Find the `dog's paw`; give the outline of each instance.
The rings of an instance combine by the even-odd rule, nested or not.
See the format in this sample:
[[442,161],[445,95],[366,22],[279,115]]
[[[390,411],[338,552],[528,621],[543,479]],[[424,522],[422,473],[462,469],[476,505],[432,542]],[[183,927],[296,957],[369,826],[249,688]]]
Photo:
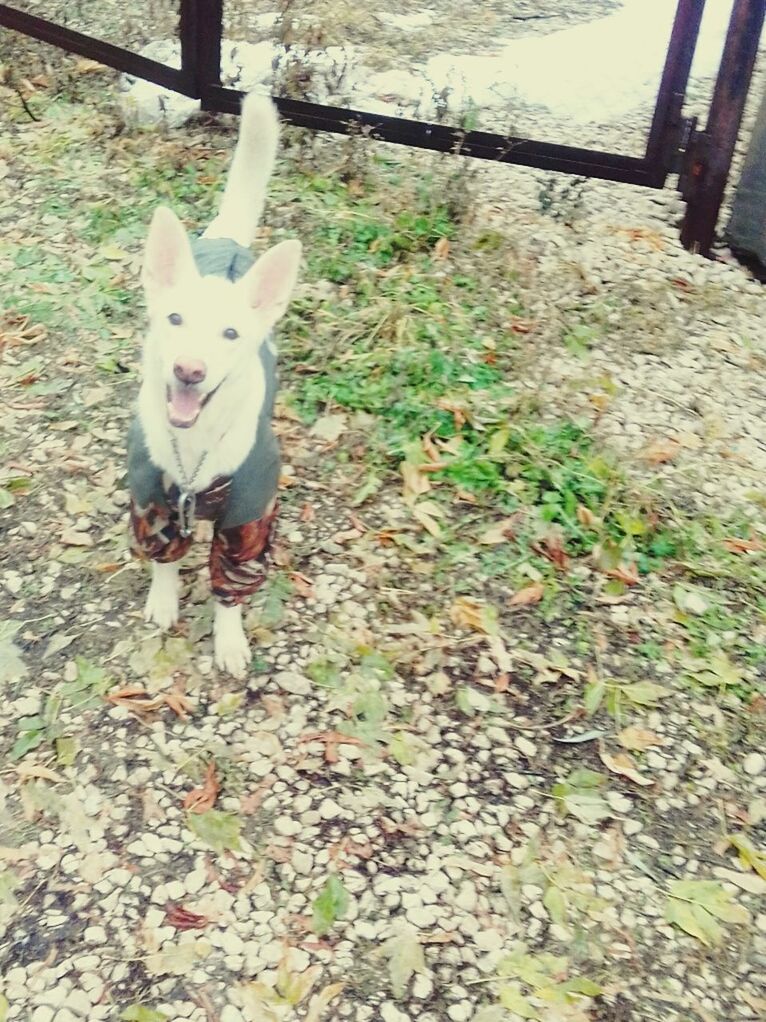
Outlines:
[[251,659],[250,647],[242,625],[240,608],[228,608],[217,606],[214,630],[214,651],[216,667],[237,679],[241,679],[246,675]]
[[150,589],[144,609],[144,618],[147,623],[156,625],[163,631],[170,629],[179,619],[179,584],[176,570],[161,570],[175,567],[168,565],[155,565]]

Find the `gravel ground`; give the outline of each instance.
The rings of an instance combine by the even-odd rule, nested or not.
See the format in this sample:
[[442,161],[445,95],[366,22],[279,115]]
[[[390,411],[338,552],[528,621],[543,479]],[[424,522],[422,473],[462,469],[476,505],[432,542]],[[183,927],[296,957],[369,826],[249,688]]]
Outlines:
[[[0,783],[1,1018],[39,1022],[110,1019],[256,1022],[299,1018],[394,1022],[499,1022],[506,1019],[696,1022],[761,1019],[766,1009],[766,880],[722,838],[732,831],[763,847],[766,789],[762,695],[748,704],[684,682],[669,653],[647,664],[633,649],[638,634],[667,651],[681,640],[670,584],[653,576],[624,599],[587,605],[576,620],[524,611],[505,623],[500,644],[449,611],[430,616],[434,585],[410,550],[380,544],[378,522],[396,523],[403,509],[397,488],[388,487],[350,521],[343,467],[321,476],[327,445],[283,408],[278,422],[289,473],[281,540],[297,589],[255,607],[249,621],[258,652],[246,688],[213,669],[201,558],[188,565],[185,626],[164,642],[141,623],[144,571],[127,559],[122,468],[129,410],[120,373],[95,373],[110,328],[96,310],[93,328],[69,334],[64,322],[37,336],[11,319],[4,324],[3,472],[33,478],[32,490],[2,515],[0,662],[6,696],[0,739],[7,753],[36,728],[42,741],[6,762]],[[543,417],[598,409],[595,431],[641,481],[659,479],[678,502],[698,510],[735,508],[762,529],[766,371],[762,287],[737,265],[706,262],[678,248],[674,194],[557,178],[511,168],[481,167],[466,187],[474,221],[511,235],[516,286],[523,297],[525,354],[513,384],[539,396]],[[87,265],[66,222],[112,200],[118,172],[137,152],[120,150],[116,124],[102,114],[95,140],[88,133],[86,108],[76,108],[65,130],[110,153],[102,164],[62,151],[62,180],[27,156],[56,153],[56,120],[11,123],[13,147],[3,142],[0,269],[10,280],[30,237],[81,272]],[[619,719],[587,721],[577,695],[593,672],[636,697]],[[668,903],[680,913],[702,890],[673,886],[688,881],[712,882],[715,911],[699,910],[696,938],[670,922]],[[28,342],[46,388],[30,400],[17,392]],[[113,254],[120,286],[130,287],[138,263]],[[328,174],[337,163],[341,143],[329,139],[319,151]],[[405,166],[424,167],[432,158],[396,151]],[[574,337],[565,335],[574,309],[587,326]],[[595,652],[579,643],[579,627],[599,636]],[[764,678],[752,667],[744,679],[755,691]],[[710,934],[714,915],[722,920],[720,943]],[[614,759],[628,748],[638,769]],[[564,1001],[544,1006],[554,986]]]

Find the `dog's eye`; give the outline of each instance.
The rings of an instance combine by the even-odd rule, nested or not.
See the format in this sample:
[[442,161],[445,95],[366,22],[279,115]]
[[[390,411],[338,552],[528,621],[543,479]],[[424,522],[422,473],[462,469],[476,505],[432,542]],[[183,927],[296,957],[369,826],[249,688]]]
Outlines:
[[232,327],[227,327],[223,332],[223,337],[231,341],[236,340],[239,336],[238,331]]
[[170,324],[176,326],[181,325],[183,321],[181,315],[175,312],[173,312],[167,317]]

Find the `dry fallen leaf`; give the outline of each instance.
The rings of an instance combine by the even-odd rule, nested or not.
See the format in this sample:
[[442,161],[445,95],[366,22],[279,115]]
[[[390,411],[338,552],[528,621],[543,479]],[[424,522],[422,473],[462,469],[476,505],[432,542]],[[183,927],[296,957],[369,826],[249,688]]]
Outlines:
[[650,786],[654,783],[652,779],[648,778],[641,774],[636,764],[630,756],[625,753],[618,753],[613,755],[601,749],[599,754],[601,760],[608,769],[614,773],[624,776],[635,783],[644,786]]
[[634,751],[643,751],[650,747],[655,746],[659,747],[665,744],[665,739],[651,731],[637,726],[628,726],[619,732],[616,737],[620,744],[626,749]]
[[183,802],[183,808],[195,813],[203,813],[214,805],[220,790],[220,783],[217,776],[215,760],[211,760],[207,768],[203,785],[188,792]]
[[15,767],[16,771],[21,781],[25,781],[31,779],[36,778],[48,780],[54,783],[64,782],[66,779],[61,775],[50,769],[38,764],[22,762]]
[[412,507],[412,512],[413,516],[423,527],[427,532],[435,538],[439,538],[442,533],[442,528],[436,519],[445,515],[444,511],[435,501],[427,500],[419,503]]
[[525,606],[540,603],[544,594],[544,585],[538,581],[525,587],[518,591],[509,599],[509,606]]
[[516,534],[515,530],[518,523],[518,517],[509,517],[496,523],[479,536],[479,543],[486,545],[497,545],[514,539]]
[[450,245],[449,240],[445,237],[440,237],[434,245],[434,254],[435,258],[442,260],[448,257],[450,250]]
[[203,929],[210,924],[211,920],[206,916],[194,913],[186,909],[180,905],[169,901],[165,906],[165,920],[166,924],[180,930]]
[[290,580],[298,594],[305,599],[309,599],[313,597],[314,593],[313,585],[310,579],[301,573],[297,572],[293,572],[289,574]]
[[608,570],[604,573],[608,576],[618,580],[629,586],[638,584],[640,580],[638,572],[638,566],[634,563],[624,563],[618,565],[614,568]]
[[766,547],[763,542],[756,538],[752,538],[748,540],[735,537],[723,539],[723,546],[731,552],[736,554],[763,551]]
[[680,443],[674,439],[667,438],[656,440],[645,449],[642,458],[651,464],[664,464],[673,460],[678,454],[681,448]]
[[497,624],[495,608],[469,597],[459,597],[451,605],[449,611],[452,622],[459,627],[466,628],[484,634],[490,634],[497,631]]
[[139,716],[144,716],[166,706],[183,720],[187,720],[193,707],[192,701],[180,691],[175,689],[152,696],[143,688],[132,686],[109,693],[105,698],[115,705],[122,706]]
[[300,743],[320,742],[325,745],[325,760],[329,763],[337,763],[339,759],[338,746],[342,744],[360,746],[364,744],[360,739],[346,735],[336,731],[328,731],[324,732],[314,732],[300,737]]
[[577,506],[576,513],[578,522],[587,528],[597,525],[600,521],[592,511],[584,505],[581,504]]
[[430,490],[431,485],[427,477],[422,471],[423,467],[407,461],[403,461],[400,465],[400,469],[403,479],[403,489],[402,494],[405,501],[411,503],[419,496],[423,495]]
[[568,570],[569,558],[564,548],[562,535],[559,529],[551,527],[549,531],[535,543],[531,544],[531,549],[539,555],[544,557],[553,563],[559,570],[564,571]]

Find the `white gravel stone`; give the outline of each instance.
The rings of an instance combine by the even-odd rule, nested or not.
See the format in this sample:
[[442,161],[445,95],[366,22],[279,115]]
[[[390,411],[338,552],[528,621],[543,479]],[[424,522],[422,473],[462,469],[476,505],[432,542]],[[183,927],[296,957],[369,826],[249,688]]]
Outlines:
[[406,915],[408,921],[418,928],[427,928],[432,926],[436,923],[437,915],[433,908],[426,906],[414,907],[407,910]]
[[298,834],[302,829],[301,823],[287,816],[282,816],[274,821],[274,829],[276,833],[282,836],[293,836]]
[[226,1005],[220,1013],[220,1022],[245,1022],[244,1017],[237,1007],[231,1005]]
[[467,1022],[472,1013],[472,1008],[470,1002],[464,1001],[451,1005],[447,1010],[447,1014],[453,1022]]
[[537,747],[534,742],[522,735],[516,738],[514,743],[517,749],[529,760],[534,759],[537,754]]
[[633,806],[631,800],[619,792],[613,791],[607,791],[605,797],[610,808],[615,812],[621,814],[626,814],[630,812]]
[[476,934],[475,941],[477,948],[483,952],[499,951],[504,945],[504,940],[502,935],[498,930],[490,929],[480,931]]
[[382,1022],[410,1022],[410,1016],[399,1009],[396,1004],[390,1001],[385,1001],[381,1006],[380,1011]]
[[430,997],[433,992],[433,980],[429,975],[422,973],[418,973],[413,980],[412,990],[413,996],[419,999],[424,1000]]
[[338,803],[331,799],[325,797],[319,805],[319,814],[322,820],[332,820],[344,815],[344,811]]
[[758,776],[766,770],[766,756],[758,752],[753,752],[743,759],[743,769],[746,774],[753,777]]
[[275,675],[274,679],[276,683],[282,690],[294,695],[306,695],[310,693],[311,689],[311,682],[308,678],[293,671],[282,671]]

